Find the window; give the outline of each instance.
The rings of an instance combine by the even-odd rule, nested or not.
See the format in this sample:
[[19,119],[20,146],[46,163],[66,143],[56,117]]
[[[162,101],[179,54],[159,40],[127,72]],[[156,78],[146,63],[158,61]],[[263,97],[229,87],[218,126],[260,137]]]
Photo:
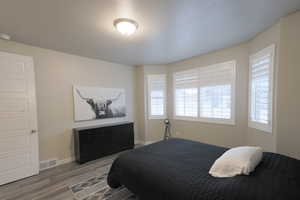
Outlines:
[[149,75],[148,78],[148,97],[149,119],[162,119],[166,118],[166,75]]
[[235,61],[228,62],[213,65],[175,73],[174,75],[175,111],[174,117],[177,119],[189,119],[207,122],[234,124],[234,112],[235,78]]
[[272,132],[272,110],[273,88],[273,81],[274,59],[275,45],[271,45],[271,46],[265,49],[250,57],[249,82],[249,93],[250,91],[249,100],[249,121],[248,123],[249,127],[255,128],[264,131],[268,132]]
[[219,85],[217,86],[213,86],[201,87],[200,90],[200,115],[201,117],[212,118],[217,118],[230,119],[231,117],[231,85]]
[[197,70],[189,70],[183,72],[177,73],[174,75],[175,93],[175,114],[177,117],[196,118],[198,117],[198,89],[197,85],[198,79],[198,74]]
[[176,90],[176,112],[177,116],[196,117],[197,117],[198,113],[198,105],[197,101],[198,97],[198,93],[197,88],[181,88]]

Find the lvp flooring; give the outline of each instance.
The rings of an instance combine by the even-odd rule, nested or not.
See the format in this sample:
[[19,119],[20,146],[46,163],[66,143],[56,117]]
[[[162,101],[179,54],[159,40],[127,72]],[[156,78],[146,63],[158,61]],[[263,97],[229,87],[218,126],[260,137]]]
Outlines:
[[96,176],[100,173],[108,172],[113,160],[119,155],[117,154],[114,155],[110,156],[80,165],[74,162],[63,165],[50,169],[40,172],[40,174],[11,183],[1,186],[0,187],[0,200],[74,200],[74,196],[68,187],[90,178]]

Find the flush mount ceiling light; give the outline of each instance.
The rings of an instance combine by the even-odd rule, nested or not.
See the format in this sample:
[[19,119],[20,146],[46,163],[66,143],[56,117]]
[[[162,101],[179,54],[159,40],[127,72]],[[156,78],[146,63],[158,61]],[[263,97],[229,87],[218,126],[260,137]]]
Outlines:
[[126,18],[119,18],[113,21],[115,22],[113,23],[117,30],[122,34],[127,36],[131,35],[136,32],[136,31],[138,27],[138,23],[133,20]]
[[0,33],[0,39],[6,40],[10,40],[11,38],[11,36],[7,34],[4,33]]

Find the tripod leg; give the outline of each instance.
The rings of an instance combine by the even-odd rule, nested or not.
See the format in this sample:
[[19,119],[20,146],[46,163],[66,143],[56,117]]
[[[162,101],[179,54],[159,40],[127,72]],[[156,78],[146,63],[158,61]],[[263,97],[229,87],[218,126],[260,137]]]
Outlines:
[[172,137],[171,136],[170,127],[168,125],[168,138]]
[[169,139],[168,138],[167,133],[168,135],[167,131],[168,132],[167,128],[168,130],[167,126],[165,126],[164,139],[165,140]]

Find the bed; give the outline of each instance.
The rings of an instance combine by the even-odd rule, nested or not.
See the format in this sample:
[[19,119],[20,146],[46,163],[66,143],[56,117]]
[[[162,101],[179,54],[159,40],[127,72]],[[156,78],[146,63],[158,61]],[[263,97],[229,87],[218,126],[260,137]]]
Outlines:
[[128,189],[139,197],[139,200],[300,200],[300,161],[282,155],[271,153],[264,153],[263,159],[254,172],[247,176],[238,176],[231,178],[215,178],[208,174],[209,169],[217,158],[228,149],[225,148],[182,139],[170,139],[132,150],[119,156],[112,165],[107,180],[110,187],[115,188],[119,187],[123,185]]

